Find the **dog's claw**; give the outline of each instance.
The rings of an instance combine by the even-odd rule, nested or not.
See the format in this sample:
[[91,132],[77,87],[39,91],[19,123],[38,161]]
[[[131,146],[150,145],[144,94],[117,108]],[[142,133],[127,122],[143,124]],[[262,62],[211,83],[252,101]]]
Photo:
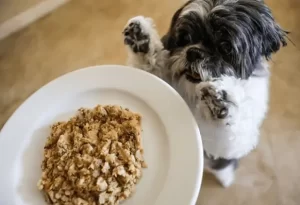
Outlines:
[[227,117],[228,113],[228,109],[225,107],[223,108],[219,111],[219,112],[217,116],[219,119],[223,119]]
[[206,104],[212,115],[215,119],[223,119],[227,117],[229,112],[228,108],[227,95],[226,91],[222,90],[217,90],[214,86],[210,85],[209,85],[202,88],[201,89],[200,99]]

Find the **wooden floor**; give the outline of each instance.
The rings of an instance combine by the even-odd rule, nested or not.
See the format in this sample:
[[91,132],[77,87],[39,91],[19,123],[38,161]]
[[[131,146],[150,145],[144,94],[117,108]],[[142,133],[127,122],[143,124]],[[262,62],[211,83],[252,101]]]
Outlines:
[[[152,17],[156,22],[159,31],[163,33],[167,30],[172,15],[182,2],[182,0],[103,0],[99,1],[93,0],[86,1],[74,0],[21,31],[1,41],[0,42],[0,128],[19,105],[32,93],[48,82],[63,74],[83,67],[100,64],[125,64],[126,55],[121,34],[124,25],[129,18],[140,14]],[[285,29],[291,32],[290,37],[291,41],[287,47],[283,49],[273,58],[272,65],[271,93],[270,110],[261,132],[261,142],[257,150],[243,160],[237,174],[236,184],[227,189],[221,188],[210,175],[205,177],[197,205],[300,205],[300,199],[300,79],[300,0],[266,0],[267,4],[271,7],[276,18]]]

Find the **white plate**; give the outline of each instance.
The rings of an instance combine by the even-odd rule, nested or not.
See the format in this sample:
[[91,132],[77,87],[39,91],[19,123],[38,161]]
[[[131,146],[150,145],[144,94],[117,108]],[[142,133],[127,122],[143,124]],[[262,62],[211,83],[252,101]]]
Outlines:
[[21,205],[26,204],[39,205],[46,204],[36,186],[41,173],[40,166],[42,160],[44,143],[50,131],[49,126],[56,121],[68,119],[75,114],[77,109],[81,107],[91,108],[99,104],[117,104],[128,108],[142,115],[143,141],[145,153],[145,159],[148,165],[137,187],[136,192],[133,197],[125,201],[123,205],[190,205],[195,204],[201,184],[203,168],[203,152],[200,134],[196,123],[188,107],[179,95],[167,84],[158,78],[143,71],[123,66],[97,66],[79,70],[65,75],[51,82],[39,90],[23,103],[11,117],[2,129],[0,137],[0,205]]

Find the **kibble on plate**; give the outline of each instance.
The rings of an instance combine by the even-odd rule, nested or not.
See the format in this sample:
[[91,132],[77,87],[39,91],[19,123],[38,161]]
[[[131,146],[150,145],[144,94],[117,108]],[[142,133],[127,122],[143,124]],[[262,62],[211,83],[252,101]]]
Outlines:
[[135,189],[135,186],[142,175],[142,168],[146,167],[143,157],[143,150],[141,140],[141,116],[119,106],[103,106],[99,105],[93,109],[80,109],[77,115],[66,122],[59,122],[53,125],[50,136],[48,138],[44,150],[44,159],[42,163],[42,176],[38,183],[38,188],[44,193],[47,204],[64,205],[116,205],[127,198],[131,196]]

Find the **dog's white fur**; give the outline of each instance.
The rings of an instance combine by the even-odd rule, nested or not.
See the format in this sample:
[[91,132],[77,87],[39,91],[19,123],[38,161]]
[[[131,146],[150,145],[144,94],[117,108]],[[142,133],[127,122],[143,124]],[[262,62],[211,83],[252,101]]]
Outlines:
[[[232,158],[238,159],[249,153],[257,144],[259,140],[259,128],[266,114],[268,106],[268,93],[269,75],[267,63],[263,64],[263,68],[247,80],[243,80],[228,76],[223,76],[213,81],[210,80],[199,84],[195,84],[191,83],[186,80],[174,79],[175,71],[168,69],[167,58],[168,60],[168,51],[164,50],[162,43],[151,19],[138,16],[129,20],[127,26],[132,22],[139,22],[144,33],[150,34],[150,48],[148,54],[136,53],[132,52],[130,48],[128,48],[129,53],[128,64],[137,68],[145,70],[163,79],[179,92],[191,109],[199,125],[204,147],[207,154],[217,158],[219,157],[231,159]],[[224,119],[214,119],[211,114],[206,103],[200,99],[202,94],[203,87],[212,87],[215,91],[222,90],[226,90],[230,103],[228,116]],[[230,186],[234,179],[234,169],[232,165],[218,171],[211,171],[219,180],[224,187]]]
[[[235,165],[231,163],[228,166],[221,170],[216,170],[212,169],[208,166],[205,166],[205,171],[214,175],[219,181],[222,185],[224,187],[228,187],[234,182],[235,176]],[[204,162],[206,165],[209,164],[209,160],[205,159],[204,159],[205,161]]]

